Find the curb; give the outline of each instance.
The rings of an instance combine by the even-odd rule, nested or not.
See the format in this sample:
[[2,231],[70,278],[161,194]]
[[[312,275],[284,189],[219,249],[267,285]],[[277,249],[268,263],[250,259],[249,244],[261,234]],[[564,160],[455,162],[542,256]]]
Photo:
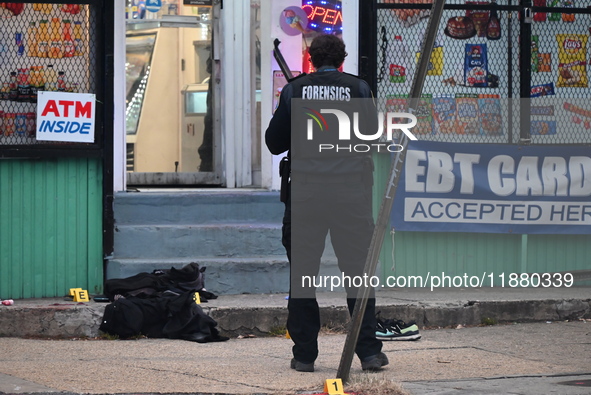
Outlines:
[[[393,304],[378,305],[376,309],[385,317],[399,317],[407,321],[414,320],[420,328],[433,327],[473,326],[485,323],[534,322],[591,319],[591,299],[571,299],[558,299],[509,301],[474,301],[450,303],[431,303]],[[1,306],[0,311],[0,337],[37,337],[60,338],[95,337],[100,336],[99,327],[106,304],[93,302],[85,303],[51,303],[55,300],[46,300],[46,304],[28,305],[17,300],[13,306]],[[284,328],[287,317],[287,307],[213,307],[202,306],[205,312],[217,321],[221,334],[229,337],[248,334],[259,335],[267,335],[277,329]],[[343,306],[326,306],[320,308],[322,324],[328,327],[343,327],[348,321],[348,310]]]

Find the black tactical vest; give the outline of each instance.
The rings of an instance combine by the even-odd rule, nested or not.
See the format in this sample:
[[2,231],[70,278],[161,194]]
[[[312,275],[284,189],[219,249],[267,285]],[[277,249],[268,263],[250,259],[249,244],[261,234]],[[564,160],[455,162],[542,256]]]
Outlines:
[[337,116],[326,111],[342,110],[347,112],[359,103],[359,99],[364,98],[366,102],[371,100],[371,92],[366,82],[355,76],[332,69],[322,68],[317,72],[299,77],[290,82],[288,91],[290,95],[291,105],[291,168],[292,174],[302,173],[307,174],[343,176],[357,174],[370,175],[372,170],[371,154],[364,149],[367,141],[361,142],[352,134],[350,140],[337,140],[340,124]]

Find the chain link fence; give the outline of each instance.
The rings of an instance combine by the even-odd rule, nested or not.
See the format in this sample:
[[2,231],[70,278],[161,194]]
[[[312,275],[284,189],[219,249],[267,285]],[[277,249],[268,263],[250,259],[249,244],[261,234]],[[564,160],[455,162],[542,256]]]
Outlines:
[[17,146],[81,146],[79,144],[36,141],[37,96],[39,91],[75,92],[80,93],[96,93],[99,59],[97,59],[97,38],[101,37],[97,24],[96,7],[88,4],[24,3],[0,3],[0,149]]
[[[591,9],[571,0],[535,0],[531,3],[515,0],[447,0],[423,89],[423,94],[416,115],[419,122],[414,131],[419,139],[449,142],[486,143],[578,144],[591,144],[591,87],[588,74],[591,16]],[[399,108],[409,93],[431,7],[431,0],[384,0],[377,3],[374,16],[377,28],[374,73],[374,88],[388,110]]]

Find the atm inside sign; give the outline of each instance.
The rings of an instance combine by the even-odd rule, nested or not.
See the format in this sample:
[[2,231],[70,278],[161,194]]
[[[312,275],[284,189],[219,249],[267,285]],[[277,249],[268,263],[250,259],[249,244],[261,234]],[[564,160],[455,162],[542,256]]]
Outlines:
[[55,92],[39,91],[38,95],[37,108],[36,139],[40,141],[51,141],[72,142],[93,143],[95,139],[95,95],[86,93],[77,93]]

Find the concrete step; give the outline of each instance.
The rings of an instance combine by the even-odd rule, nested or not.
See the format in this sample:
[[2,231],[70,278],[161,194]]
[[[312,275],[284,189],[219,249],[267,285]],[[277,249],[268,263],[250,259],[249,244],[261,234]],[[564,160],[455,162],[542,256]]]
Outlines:
[[[106,278],[127,278],[138,273],[173,267],[180,268],[192,261],[206,267],[206,288],[217,294],[243,294],[280,293],[289,291],[289,265],[281,242],[284,205],[279,200],[279,193],[255,190],[221,190],[130,192],[117,193],[115,197],[115,218],[114,255],[107,263]],[[332,248],[327,238],[328,247],[323,259],[322,275],[339,274]]]
[[138,258],[187,258],[192,259],[209,256],[216,257],[257,256],[274,255],[284,255],[285,251],[281,243],[281,223],[244,223],[205,224],[185,225],[117,225],[114,240],[115,259]]
[[270,191],[236,190],[201,190],[190,192],[120,192],[115,194],[114,202],[115,208],[114,212],[116,225],[140,225],[195,224],[237,222],[281,222],[285,205],[279,201],[279,193]]
[[[109,261],[107,268],[107,279],[118,278],[126,278],[141,272],[151,272],[157,269],[168,269],[174,267],[179,269],[192,262],[196,262],[202,267],[206,267],[205,276],[205,288],[213,293],[229,295],[236,294],[264,294],[285,293],[289,292],[289,263],[284,254],[283,256],[263,256],[219,258],[213,257],[200,257],[193,259],[115,259]],[[323,258],[319,276],[341,275],[335,258],[327,255]],[[341,286],[334,290],[342,290]]]

